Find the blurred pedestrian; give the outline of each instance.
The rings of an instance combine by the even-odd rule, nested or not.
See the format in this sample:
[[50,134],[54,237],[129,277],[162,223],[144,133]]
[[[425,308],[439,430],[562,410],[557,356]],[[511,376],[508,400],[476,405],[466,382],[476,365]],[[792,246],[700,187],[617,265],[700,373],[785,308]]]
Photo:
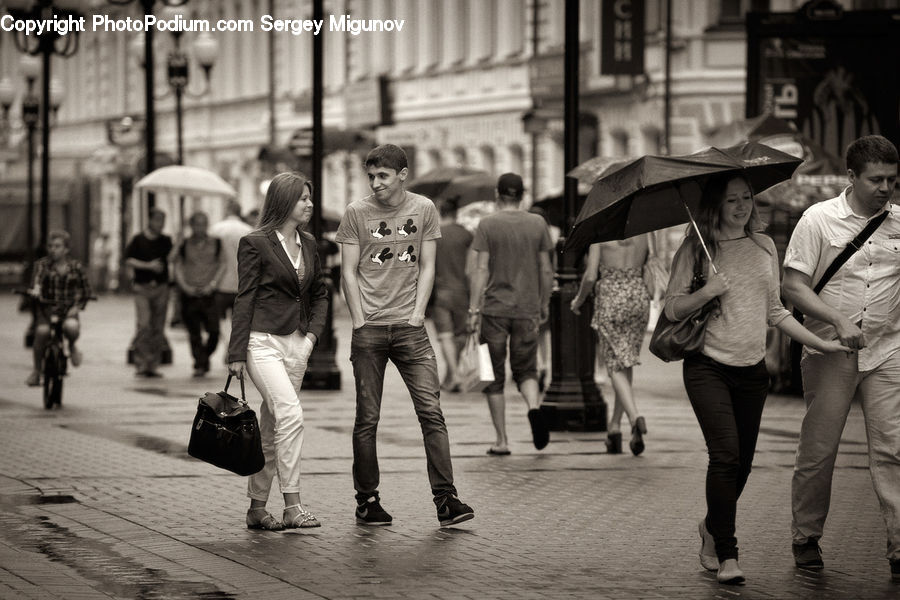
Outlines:
[[474,518],[474,510],[459,500],[454,484],[448,434],[439,401],[440,391],[436,359],[424,325],[424,315],[435,277],[436,239],[441,236],[437,211],[429,199],[403,189],[409,168],[405,152],[393,143],[375,147],[366,157],[365,166],[372,194],[347,206],[336,235],[342,254],[342,286],[352,320],[351,358],[356,384],[356,417],[353,434],[353,476],[357,502],[356,521],[363,525],[390,525],[392,518],[381,505],[378,489],[380,477],[376,448],[376,433],[380,416],[385,368],[389,359],[397,367],[410,394],[422,430],[430,484],[440,524],[446,526]]
[[614,408],[607,429],[607,451],[614,454],[622,452],[621,420],[623,413],[627,414],[631,427],[630,449],[636,457],[646,448],[643,437],[647,432],[646,420],[638,412],[634,398],[633,385],[633,366],[640,364],[639,357],[648,322],[651,297],[643,277],[643,268],[648,258],[648,235],[644,234],[619,241],[592,244],[589,249],[585,269],[577,295],[571,302],[570,309],[579,315],[581,306],[592,290],[594,294],[594,309],[590,325],[597,333],[597,351],[606,366],[615,396]]
[[[208,235],[208,216],[203,212],[196,212],[189,217],[191,235],[180,243],[174,257],[174,277],[180,292],[180,304],[182,321],[188,333],[193,361],[193,377],[202,377],[210,370],[210,357],[217,347],[220,333],[219,324],[219,313],[215,298],[215,290],[224,274],[226,268],[220,239]],[[203,335],[204,330],[207,336],[204,342]]]
[[494,371],[494,381],[484,389],[496,436],[495,444],[488,449],[488,455],[505,455],[510,454],[506,429],[504,386],[506,377],[507,343],[509,347],[509,360],[514,380],[527,406],[534,446],[540,450],[549,443],[549,431],[539,407],[540,396],[536,364],[540,325],[548,319],[553,276],[549,252],[552,248],[547,226],[542,218],[518,208],[524,191],[522,178],[513,172],[499,176],[496,192],[497,211],[480,219],[471,248],[477,253],[471,281],[469,312],[469,330],[480,332],[481,341],[488,344]]
[[[765,362],[767,326],[773,326],[797,340],[825,352],[849,351],[839,341],[823,341],[800,325],[782,305],[779,296],[779,269],[776,249],[771,238],[758,232],[761,227],[751,188],[741,176],[725,175],[711,178],[704,188],[697,216],[697,225],[718,271],[711,269],[695,230],[689,226],[687,236],[674,256],[664,309],[672,322],[685,318],[717,297],[720,308],[709,318],[702,353],[685,358],[683,366],[684,385],[706,442],[709,459],[706,481],[707,515],[698,523],[701,540],[700,561],[704,568],[717,571],[718,582],[733,584],[743,583],[744,577],[739,565],[735,523],[737,501],[745,486],[751,469],[762,413],[768,390],[769,377]],[[691,293],[693,276],[697,270],[705,277],[705,284]]]
[[111,255],[111,249],[109,243],[109,233],[103,232],[96,236],[92,246],[90,262],[94,287],[97,292],[106,292],[109,288],[109,266]]
[[28,386],[38,386],[41,382],[41,365],[45,348],[51,334],[50,325],[51,315],[56,314],[63,320],[63,334],[68,342],[68,350],[72,365],[76,367],[82,363],[82,352],[75,346],[80,333],[79,314],[92,294],[89,280],[81,263],[69,256],[70,234],[60,229],[48,232],[47,255],[35,261],[29,294],[36,299],[35,306],[35,335],[33,345],[33,370],[26,380]]
[[229,200],[225,209],[226,217],[210,227],[209,234],[221,240],[222,248],[222,255],[225,265],[224,273],[217,280],[215,296],[220,319],[226,319],[229,310],[231,310],[238,291],[238,276],[237,253],[240,239],[253,230],[253,226],[243,221],[241,217],[241,206],[236,200]]
[[[900,364],[900,213],[891,202],[897,181],[898,155],[896,147],[883,136],[864,136],[847,148],[846,159],[850,184],[838,197],[811,206],[802,216],[793,233],[786,252],[783,295],[806,315],[806,326],[821,337],[838,340],[859,352],[851,355],[821,353],[814,347],[804,347],[801,364],[806,412],[803,420],[792,482],[792,526],[793,552],[797,567],[821,568],[823,564],[819,545],[829,508],[833,472],[841,436],[853,398],[860,399],[866,424],[870,472],[887,529],[887,552],[893,579],[900,582]],[[819,282],[845,246],[856,250],[832,276],[818,294],[812,290],[813,282]],[[853,239],[870,225],[876,228],[864,242]]]
[[156,369],[162,360],[162,354],[167,345],[164,335],[165,322],[168,305],[169,283],[168,258],[173,246],[171,238],[162,233],[166,217],[165,212],[155,208],[150,210],[146,228],[132,238],[125,250],[126,265],[133,269],[133,288],[137,319],[137,330],[132,345],[137,375],[145,377],[162,377]]
[[[308,360],[324,329],[328,302],[315,238],[302,230],[312,216],[312,184],[303,175],[282,172],[271,181],[266,194],[258,229],[241,238],[238,251],[239,289],[233,308],[232,330],[228,352],[229,372],[240,378],[246,370],[263,399],[258,416],[266,466],[248,479],[248,495],[251,500],[246,519],[247,528],[270,530],[319,527],[321,523],[302,505],[300,496],[301,450],[304,437],[304,417],[299,396]],[[272,483],[277,474],[285,505],[281,521],[265,509]]]
[[459,392],[457,377],[458,356],[465,342],[467,330],[467,310],[469,299],[468,281],[466,275],[466,259],[473,236],[466,228],[456,222],[458,198],[449,198],[440,203],[440,229],[441,237],[436,240],[435,275],[432,302],[432,318],[447,369],[441,387],[442,391]]

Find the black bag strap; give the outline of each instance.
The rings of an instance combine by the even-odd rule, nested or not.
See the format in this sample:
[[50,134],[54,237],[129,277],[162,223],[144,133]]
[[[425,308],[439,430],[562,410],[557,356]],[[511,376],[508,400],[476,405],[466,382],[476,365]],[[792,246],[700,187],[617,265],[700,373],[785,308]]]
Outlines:
[[[240,382],[241,392],[241,401],[246,404],[244,380],[243,375],[238,378]],[[229,372],[223,392],[227,393],[230,384],[233,377],[234,376]]]
[[872,219],[865,227],[842,251],[831,263],[815,286],[813,290],[817,295],[821,291],[833,276],[849,259],[854,254],[860,249],[865,242],[883,222],[887,218],[889,211],[885,210],[882,214]]

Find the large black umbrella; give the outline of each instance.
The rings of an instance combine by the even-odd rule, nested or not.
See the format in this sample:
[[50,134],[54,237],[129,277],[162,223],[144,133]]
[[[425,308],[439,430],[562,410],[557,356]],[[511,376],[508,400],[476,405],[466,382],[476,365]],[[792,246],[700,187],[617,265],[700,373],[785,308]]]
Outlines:
[[580,250],[592,243],[625,239],[639,234],[693,221],[691,214],[698,209],[703,187],[711,176],[726,173],[740,174],[747,178],[754,192],[759,192],[789,178],[802,160],[759,143],[747,142],[733,147],[721,149],[712,147],[687,156],[646,156],[636,159],[608,172],[595,182],[566,242],[565,250]]
[[456,178],[479,174],[488,175],[485,171],[470,167],[460,166],[458,167],[440,167],[427,172],[409,182],[406,186],[406,190],[423,195],[433,200],[439,196],[450,184]]

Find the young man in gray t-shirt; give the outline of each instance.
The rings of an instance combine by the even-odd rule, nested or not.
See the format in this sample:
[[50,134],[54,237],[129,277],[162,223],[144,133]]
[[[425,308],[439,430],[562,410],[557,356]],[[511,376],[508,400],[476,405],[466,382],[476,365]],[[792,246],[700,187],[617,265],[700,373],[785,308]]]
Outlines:
[[480,331],[481,342],[488,345],[496,379],[484,389],[496,435],[496,442],[486,453],[494,456],[510,454],[505,421],[505,397],[503,392],[508,348],[510,367],[518,389],[528,408],[527,414],[532,431],[533,443],[539,451],[549,443],[549,431],[540,408],[540,396],[536,366],[539,326],[547,320],[553,273],[549,255],[552,245],[545,222],[540,216],[519,209],[524,189],[521,177],[514,173],[504,173],[498,180],[496,195],[498,210],[480,220],[471,247],[477,257],[470,288],[469,330]]
[[423,433],[429,478],[440,524],[446,526],[474,518],[474,510],[459,500],[454,486],[448,434],[439,402],[439,383],[436,359],[424,325],[424,312],[433,286],[436,239],[440,237],[439,219],[434,205],[428,198],[405,191],[404,182],[408,174],[407,158],[402,148],[386,143],[369,152],[365,164],[372,195],[347,206],[336,235],[342,254],[342,287],[352,318],[351,358],[356,384],[356,417],[353,435],[353,476],[357,502],[356,519],[361,525],[390,525],[393,518],[381,507],[378,487],[380,478],[376,449],[376,432],[379,419],[385,369],[389,359],[396,365],[410,393]]

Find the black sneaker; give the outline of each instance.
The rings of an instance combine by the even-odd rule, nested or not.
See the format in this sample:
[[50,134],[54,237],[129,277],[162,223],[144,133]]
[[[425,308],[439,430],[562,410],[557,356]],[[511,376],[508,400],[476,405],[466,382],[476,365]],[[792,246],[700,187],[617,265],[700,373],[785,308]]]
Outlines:
[[356,509],[356,518],[357,524],[373,526],[384,526],[391,525],[392,521],[392,516],[385,511],[382,507],[377,496],[371,496],[363,503],[358,505]]
[[792,549],[795,560],[795,563],[798,568],[815,569],[821,569],[824,565],[821,554],[821,548],[819,547],[817,538],[809,538],[805,543],[799,544],[796,543],[792,544]]
[[447,495],[437,502],[437,515],[441,526],[448,526],[469,520],[474,518],[474,510],[470,507],[462,502],[454,495]]
[[534,445],[537,450],[541,450],[547,446],[549,442],[549,431],[543,414],[540,409],[530,409],[527,414],[532,432]]
[[900,559],[894,559],[890,561],[891,572],[893,581],[900,583]]

